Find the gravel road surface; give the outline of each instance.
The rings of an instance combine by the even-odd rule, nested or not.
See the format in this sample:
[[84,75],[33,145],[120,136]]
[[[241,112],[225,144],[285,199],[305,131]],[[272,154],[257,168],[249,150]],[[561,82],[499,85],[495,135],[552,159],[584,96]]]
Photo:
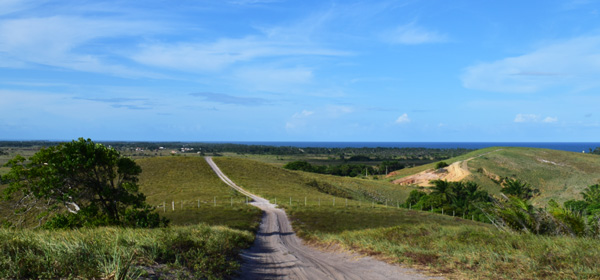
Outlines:
[[286,213],[265,199],[251,193],[238,186],[225,175],[214,162],[211,157],[206,157],[206,161],[220,178],[228,185],[252,199],[251,204],[263,210],[263,218],[253,246],[242,253],[243,261],[239,279],[442,279],[427,276],[420,274],[415,270],[395,265],[391,265],[373,258],[342,252],[326,252],[304,245],[294,232]]

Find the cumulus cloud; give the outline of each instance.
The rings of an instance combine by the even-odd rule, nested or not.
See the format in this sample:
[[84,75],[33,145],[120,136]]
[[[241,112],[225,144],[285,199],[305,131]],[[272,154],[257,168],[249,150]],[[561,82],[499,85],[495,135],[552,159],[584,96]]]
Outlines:
[[404,114],[403,114],[396,119],[395,123],[398,124],[409,123],[411,120],[405,112]]
[[530,93],[557,86],[566,86],[577,89],[599,87],[600,83],[597,78],[600,73],[600,64],[598,58],[600,54],[600,36],[591,36],[589,37],[581,37],[561,42],[552,43],[524,55],[506,58],[492,62],[479,63],[466,68],[461,78],[464,87],[472,89],[501,92]]
[[422,27],[417,25],[413,22],[408,24],[399,26],[394,29],[384,32],[381,36],[383,40],[389,43],[396,44],[413,45],[429,43],[435,43],[444,42],[448,41],[447,36],[434,31],[428,30]]
[[543,122],[548,123],[553,123],[558,121],[558,118],[556,117],[547,117],[543,119]]

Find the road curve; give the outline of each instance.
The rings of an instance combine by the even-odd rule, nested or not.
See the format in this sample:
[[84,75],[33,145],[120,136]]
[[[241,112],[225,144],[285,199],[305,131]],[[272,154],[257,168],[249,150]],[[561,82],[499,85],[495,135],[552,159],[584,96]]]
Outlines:
[[239,279],[438,279],[419,274],[414,270],[389,264],[367,257],[362,257],[355,254],[323,252],[304,245],[300,239],[294,233],[286,213],[265,199],[249,192],[238,186],[222,172],[210,157],[204,158],[214,171],[226,184],[252,199],[251,204],[263,210],[263,218],[253,246],[242,253],[243,261]]

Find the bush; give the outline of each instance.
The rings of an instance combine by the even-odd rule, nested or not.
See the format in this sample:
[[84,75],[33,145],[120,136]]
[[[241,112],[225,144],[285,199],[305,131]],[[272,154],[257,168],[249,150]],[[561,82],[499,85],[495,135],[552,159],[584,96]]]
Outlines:
[[437,163],[436,162],[435,169],[439,169],[444,168],[448,166],[449,166],[446,162],[442,161]]

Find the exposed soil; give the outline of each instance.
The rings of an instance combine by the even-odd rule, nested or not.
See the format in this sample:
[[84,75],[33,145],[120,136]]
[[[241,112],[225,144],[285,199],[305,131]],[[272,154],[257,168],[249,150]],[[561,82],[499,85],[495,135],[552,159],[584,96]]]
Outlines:
[[463,161],[458,161],[453,163],[447,167],[438,169],[429,169],[419,173],[405,177],[392,181],[392,183],[396,184],[405,185],[432,186],[430,181],[435,180],[444,180],[453,182],[460,181],[464,179],[471,174],[468,168],[468,161],[488,154],[494,152],[502,150],[500,149],[493,151],[488,153],[482,154],[476,157],[469,158]]

